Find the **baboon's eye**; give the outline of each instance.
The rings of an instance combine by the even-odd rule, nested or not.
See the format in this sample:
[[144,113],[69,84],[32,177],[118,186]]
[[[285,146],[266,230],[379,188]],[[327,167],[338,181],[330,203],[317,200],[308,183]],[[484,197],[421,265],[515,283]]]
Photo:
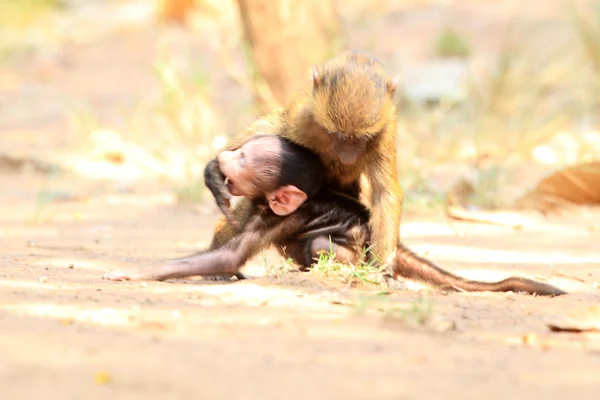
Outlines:
[[362,142],[370,139],[370,136],[364,135],[357,137],[345,133],[339,132],[328,132],[331,139],[337,142],[343,142],[349,144],[353,144]]
[[345,141],[349,138],[348,137],[346,134],[339,132],[335,131],[337,132],[329,132],[330,137],[333,139],[340,141]]
[[246,160],[245,153],[242,151],[240,155],[239,160],[240,165],[242,168],[246,168]]

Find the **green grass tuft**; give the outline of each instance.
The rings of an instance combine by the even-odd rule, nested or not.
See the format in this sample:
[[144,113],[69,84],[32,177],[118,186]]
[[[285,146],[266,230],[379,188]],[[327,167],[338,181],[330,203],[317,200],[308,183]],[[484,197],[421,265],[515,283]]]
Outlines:
[[321,252],[317,261],[310,271],[313,273],[323,275],[328,277],[333,276],[338,276],[349,286],[356,285],[357,283],[369,285],[381,285],[381,270],[377,266],[376,260],[362,261],[367,259],[367,254],[371,252],[370,248],[363,249],[361,260],[357,265],[350,263],[347,264],[338,262],[333,251],[332,243],[330,239],[330,250],[325,252]]
[[471,53],[470,46],[466,39],[460,35],[453,29],[448,27],[440,32],[435,42],[435,54],[439,57],[454,57],[467,58]]

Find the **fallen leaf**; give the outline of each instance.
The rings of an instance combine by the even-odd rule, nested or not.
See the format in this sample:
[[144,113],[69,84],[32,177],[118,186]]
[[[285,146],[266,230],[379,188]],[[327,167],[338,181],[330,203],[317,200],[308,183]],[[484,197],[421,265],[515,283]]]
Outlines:
[[595,306],[574,312],[562,318],[555,322],[548,323],[549,329],[553,332],[586,333],[584,332],[600,332],[600,306]]
[[103,385],[109,383],[112,379],[111,375],[108,372],[104,371],[97,371],[94,376],[94,380],[96,384]]
[[532,206],[537,209],[545,215],[559,212],[561,208],[571,205],[595,205],[600,204],[600,162],[589,162],[575,165],[556,172],[540,181],[535,188],[517,200],[517,204],[523,206]]

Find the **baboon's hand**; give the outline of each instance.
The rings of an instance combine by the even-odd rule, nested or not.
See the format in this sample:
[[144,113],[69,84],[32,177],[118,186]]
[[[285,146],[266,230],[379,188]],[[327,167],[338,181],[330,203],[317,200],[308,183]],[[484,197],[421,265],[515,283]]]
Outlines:
[[204,172],[205,184],[211,192],[215,200],[218,207],[225,216],[231,225],[237,228],[240,224],[234,218],[231,209],[231,195],[225,183],[224,184],[225,177],[221,172],[216,158],[207,164]]

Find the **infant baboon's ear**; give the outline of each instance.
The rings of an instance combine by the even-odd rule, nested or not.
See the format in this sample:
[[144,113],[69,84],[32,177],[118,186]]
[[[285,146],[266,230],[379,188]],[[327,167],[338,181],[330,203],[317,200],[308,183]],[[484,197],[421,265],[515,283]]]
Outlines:
[[306,193],[292,185],[288,185],[282,187],[275,191],[267,194],[267,199],[269,206],[274,213],[281,216],[285,216],[290,214],[297,210],[304,202],[307,198]]

